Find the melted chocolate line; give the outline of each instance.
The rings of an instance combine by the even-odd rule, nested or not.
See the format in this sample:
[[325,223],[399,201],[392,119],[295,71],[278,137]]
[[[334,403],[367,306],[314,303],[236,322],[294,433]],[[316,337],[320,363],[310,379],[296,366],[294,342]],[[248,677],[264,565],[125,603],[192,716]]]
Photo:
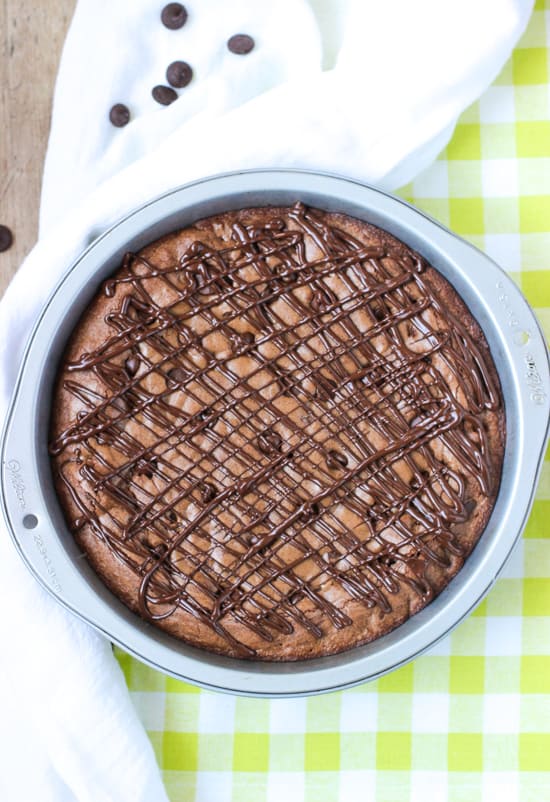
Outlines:
[[[234,246],[215,251],[198,243],[175,266],[159,269],[143,258],[127,255],[121,274],[104,286],[112,296],[119,285],[130,285],[119,308],[105,319],[117,333],[92,354],[84,354],[68,367],[72,372],[92,370],[106,389],[105,398],[72,381],[63,385],[89,409],[50,446],[54,455],[77,443],[101,466],[101,472],[82,466],[84,483],[105,491],[126,510],[127,522],[116,519],[87,489],[75,489],[59,469],[80,516],[122,561],[143,577],[140,599],[141,614],[155,619],[169,616],[178,607],[201,619],[242,654],[253,651],[235,640],[221,622],[231,617],[268,642],[274,632],[290,634],[295,621],[319,638],[323,631],[289,600],[298,592],[338,628],[352,622],[322,596],[322,588],[329,579],[352,598],[385,611],[392,609],[388,599],[404,581],[424,597],[431,591],[413,568],[403,571],[417,556],[443,566],[462,551],[447,526],[466,517],[464,479],[435,459],[429,445],[434,438],[445,444],[462,468],[487,493],[490,474],[486,434],[473,415],[498,405],[498,394],[482,356],[459,321],[452,320],[422,276],[424,262],[403,248],[365,245],[298,203],[287,216],[298,229],[285,229],[285,222],[263,228],[233,224]],[[290,393],[327,432],[312,438],[291,415],[283,415],[275,402]],[[195,319],[233,344],[238,353],[214,357],[188,327]],[[178,507],[187,499],[201,502],[201,489],[210,482],[221,490],[189,521]],[[254,444],[280,425],[291,433],[288,447],[260,450]],[[366,541],[345,528],[336,512],[341,503],[359,517],[368,534]],[[93,443],[97,436],[110,437],[109,445],[127,459],[113,467]],[[177,385],[153,395],[144,382],[180,370]],[[138,542],[142,532],[150,532],[165,544],[166,553],[156,558]],[[314,455],[329,449],[344,456],[334,475]],[[260,333],[243,348],[231,324],[237,320]],[[149,487],[133,478],[137,464],[156,459]],[[154,282],[164,281],[172,295],[167,307],[157,306]],[[442,336],[423,316],[428,309],[451,325]],[[230,367],[238,355],[257,365],[242,377]],[[446,367],[464,398],[459,402],[435,365]],[[307,559],[317,570],[305,584],[294,571]],[[296,474],[314,481],[316,492],[304,500]],[[179,396],[193,400],[201,409],[189,415],[174,403]],[[300,335],[281,315],[287,306],[300,318]],[[140,359],[139,378],[124,369],[129,353]],[[324,256],[307,262],[305,241],[309,238]],[[218,562],[214,554],[220,542],[214,532],[221,532],[228,564]],[[413,477],[410,487],[395,468],[405,464]],[[271,378],[260,394],[253,381],[267,373]],[[139,429],[155,439],[153,447],[140,444]],[[263,467],[257,469],[243,448],[252,448]],[[355,316],[366,313],[371,324],[362,331]],[[191,465],[175,470],[171,453]],[[297,552],[293,560],[278,554],[290,546]],[[383,357],[375,346],[380,339],[390,347]],[[415,335],[412,351],[400,327]],[[385,310],[381,318],[372,311],[380,301]],[[215,594],[204,582],[224,584]],[[326,560],[337,540],[342,550]],[[299,294],[309,287],[310,306]],[[277,357],[265,357],[267,347],[277,350]],[[399,538],[397,544],[385,538],[386,531]],[[211,400],[204,416],[204,392]],[[338,294],[329,282],[340,281]]]
[[[123,393],[115,394],[107,399],[92,412],[76,425],[68,428],[50,447],[51,454],[59,454],[65,446],[81,441],[79,431],[86,422],[88,418],[101,413],[113,403],[122,397]],[[86,354],[84,359],[72,364],[71,370],[84,369],[88,367],[96,367],[96,358]],[[127,416],[120,416],[120,421],[130,418],[137,412],[142,411],[143,407],[157,402],[158,397],[151,397],[143,406],[134,408]],[[354,306],[347,308],[334,318],[337,323],[340,317],[344,317],[361,306],[365,299],[361,297]],[[155,371],[150,371],[133,380],[126,385],[125,392],[136,388],[146,376]],[[156,338],[161,331],[170,327],[167,322],[163,327],[154,331],[142,340]],[[202,378],[209,368],[209,365],[194,375],[195,380]],[[128,345],[115,350],[114,357],[123,354],[128,350]],[[310,322],[316,317],[315,315],[305,318],[304,322]],[[97,427],[97,432],[102,432],[107,426]],[[172,389],[168,389],[161,397],[172,393]],[[278,332],[266,339],[277,338]],[[131,341],[132,346],[138,341]],[[289,325],[288,332],[293,329]],[[224,361],[229,361],[233,356]],[[384,330],[380,326],[379,331]],[[178,353],[184,349],[178,349]],[[262,344],[268,340],[264,339]],[[85,436],[89,436],[88,431]],[[388,327],[387,323],[384,328]]]
[[[392,277],[390,281],[375,286],[369,285],[368,289],[373,297],[380,297],[410,280],[410,276],[405,275]],[[127,327],[124,333],[128,334],[136,330],[141,334],[144,324],[154,317],[154,309],[149,303],[130,298],[133,307],[145,313],[145,322],[136,321],[133,327]],[[339,257],[328,258],[311,262],[307,268],[320,266],[328,263],[328,267],[315,273],[320,278],[338,274],[347,267],[346,261],[335,267],[334,263]],[[113,352],[106,353],[112,344],[117,345],[118,338],[114,337],[109,340],[95,352],[98,362],[104,357],[109,358],[121,353],[127,348],[118,348]],[[82,369],[93,366],[96,362],[92,356],[84,353],[79,361],[68,363],[67,369],[72,370]],[[243,295],[242,286],[238,286],[233,290],[224,294],[223,301],[227,302],[235,295]],[[266,282],[262,276],[254,281],[247,282],[245,286],[249,291]],[[207,311],[220,304],[220,299],[215,299],[206,303],[201,304],[202,308]],[[175,306],[190,298],[188,293],[184,293],[170,306]],[[144,299],[149,298],[142,287],[135,287]],[[366,286],[358,290],[356,297],[365,300],[363,296]],[[307,286],[312,282],[308,281],[296,282],[295,287]],[[128,295],[123,302],[122,315],[126,314],[125,303],[128,307],[129,301]],[[316,315],[310,315],[306,314],[305,323],[315,319]],[[133,282],[133,277],[117,280],[118,285],[128,280]],[[272,292],[269,296],[269,300],[275,300],[279,293]],[[294,265],[298,271],[307,269],[302,265]],[[157,331],[155,330],[147,334],[148,337],[154,337]],[[257,302],[257,295],[253,295],[253,302],[249,309]],[[175,321],[167,319],[165,327],[169,326]],[[236,316],[247,310],[239,307]],[[181,322],[185,322],[186,317],[182,315]],[[171,268],[166,268],[164,272],[169,273]],[[330,306],[327,311],[333,311]],[[349,262],[351,257],[346,257]]]

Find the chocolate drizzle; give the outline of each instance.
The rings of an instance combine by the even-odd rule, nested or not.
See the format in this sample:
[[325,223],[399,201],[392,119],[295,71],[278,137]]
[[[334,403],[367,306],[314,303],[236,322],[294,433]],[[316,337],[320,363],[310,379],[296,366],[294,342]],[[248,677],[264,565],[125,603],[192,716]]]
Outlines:
[[365,244],[299,203],[263,228],[234,221],[227,247],[217,249],[196,241],[177,264],[160,268],[138,255],[128,254],[117,274],[104,285],[104,294],[115,299],[105,321],[112,333],[99,347],[67,364],[61,392],[78,400],[80,411],[50,445],[57,472],[79,514],[73,516],[74,530],[87,526],[140,579],[139,610],[152,621],[169,617],[180,607],[214,629],[238,655],[253,656],[243,631],[269,642],[302,626],[315,638],[353,623],[341,603],[335,603],[326,588],[336,587],[342,597],[387,613],[403,582],[426,601],[433,594],[425,572],[430,563],[445,568],[464,552],[453,526],[464,523],[474,510],[469,496],[473,486],[489,497],[492,472],[483,415],[499,406],[499,394],[484,356],[461,321],[440,304],[420,256],[395,243]]

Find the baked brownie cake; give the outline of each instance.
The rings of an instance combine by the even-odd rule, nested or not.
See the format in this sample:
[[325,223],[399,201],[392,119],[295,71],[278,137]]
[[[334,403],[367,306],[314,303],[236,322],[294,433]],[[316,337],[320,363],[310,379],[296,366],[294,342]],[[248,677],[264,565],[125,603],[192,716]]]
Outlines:
[[126,606],[190,644],[227,655],[264,660],[294,660],[336,653],[372,640],[393,629],[430,602],[460,569],[485,527],[498,491],[503,453],[505,420],[498,378],[482,330],[449,283],[419,255],[382,230],[347,216],[308,209],[298,202],[291,208],[249,208],[202,220],[125,257],[119,270],[104,284],[76,327],[67,349],[54,392],[50,447],[57,490],[70,528],[94,569]]

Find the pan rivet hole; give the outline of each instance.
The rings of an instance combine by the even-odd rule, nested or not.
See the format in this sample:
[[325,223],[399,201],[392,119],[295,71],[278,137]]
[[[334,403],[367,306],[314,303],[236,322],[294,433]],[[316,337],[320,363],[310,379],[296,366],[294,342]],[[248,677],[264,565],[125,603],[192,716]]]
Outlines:
[[35,529],[38,524],[38,519],[35,515],[31,514],[26,514],[23,519],[23,526],[27,529]]
[[515,333],[514,337],[514,341],[517,345],[524,346],[529,342],[530,338],[530,332],[523,330],[524,331],[519,331]]

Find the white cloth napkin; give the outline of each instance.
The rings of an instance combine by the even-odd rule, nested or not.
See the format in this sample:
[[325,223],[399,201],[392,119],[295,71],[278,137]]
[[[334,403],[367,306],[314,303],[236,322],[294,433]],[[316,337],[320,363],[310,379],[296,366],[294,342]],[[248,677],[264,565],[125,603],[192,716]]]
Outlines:
[[[44,176],[39,241],[10,285],[0,309],[0,416],[4,415],[29,330],[48,294],[81,249],[124,212],[178,184],[219,171],[264,166],[298,166],[342,173],[390,188],[405,183],[431,162],[448,140],[459,115],[497,75],[527,23],[533,0],[309,0],[185,0],[190,18],[183,29],[174,32],[160,25],[158,1],[79,0],[64,50],[55,95],[52,128]],[[0,621],[0,739],[0,798],[5,802],[87,802],[162,802],[166,800],[151,748],[131,704],[121,673],[106,640],[56,604],[30,577],[18,559],[5,531],[0,539],[0,586],[5,601]],[[193,66],[194,79],[170,107],[160,107],[150,96],[151,87],[164,81],[165,68],[173,60],[185,60]],[[226,40],[236,32],[253,35],[257,47],[247,56],[234,55],[226,49]],[[133,116],[124,129],[112,128],[106,117],[111,104],[126,102]]]

